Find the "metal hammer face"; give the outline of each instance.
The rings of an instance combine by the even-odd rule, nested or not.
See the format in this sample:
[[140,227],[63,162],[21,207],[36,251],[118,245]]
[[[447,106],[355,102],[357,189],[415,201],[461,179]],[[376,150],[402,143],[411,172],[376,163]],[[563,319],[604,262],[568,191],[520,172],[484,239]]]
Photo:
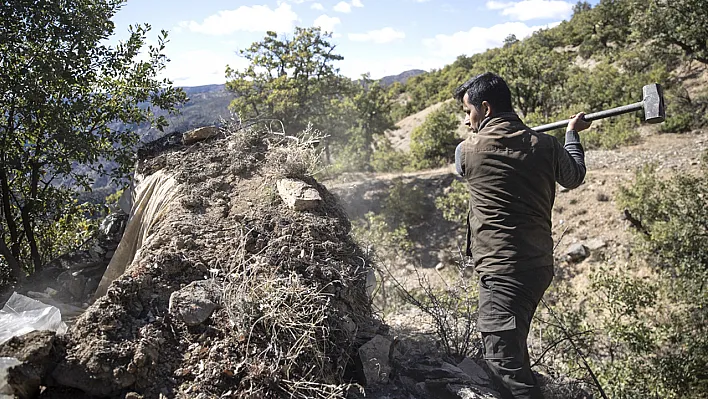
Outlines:
[[649,123],[662,123],[665,119],[665,108],[662,87],[658,84],[651,84],[643,86],[643,108],[645,121]]

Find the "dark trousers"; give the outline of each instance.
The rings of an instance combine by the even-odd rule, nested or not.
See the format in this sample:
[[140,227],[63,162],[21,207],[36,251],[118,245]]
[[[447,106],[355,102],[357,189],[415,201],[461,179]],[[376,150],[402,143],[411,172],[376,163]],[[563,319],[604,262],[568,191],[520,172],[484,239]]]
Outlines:
[[504,399],[537,399],[542,397],[538,382],[531,371],[527,343],[527,339],[532,318],[543,295],[553,279],[553,265],[510,275],[485,274],[480,276],[479,287],[479,296],[478,329],[481,333],[485,352],[484,358],[492,372],[492,378],[497,384]]

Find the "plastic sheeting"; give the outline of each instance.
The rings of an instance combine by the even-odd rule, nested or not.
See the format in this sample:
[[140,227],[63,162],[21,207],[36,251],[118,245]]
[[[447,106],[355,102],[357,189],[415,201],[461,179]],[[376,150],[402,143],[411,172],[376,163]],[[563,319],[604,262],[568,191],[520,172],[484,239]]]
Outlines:
[[169,212],[170,207],[178,197],[179,186],[175,179],[160,170],[140,181],[136,181],[134,189],[130,191],[130,197],[123,200],[124,204],[128,203],[132,205],[128,222],[122,238],[100,282],[95,294],[95,299],[105,295],[110,284],[124,273],[133,260],[139,257],[141,247],[151,239],[154,233],[153,229],[158,221]]
[[67,329],[66,325],[62,320],[61,313],[59,309],[55,307],[30,298],[15,292],[8,300],[2,309],[0,309],[0,345],[15,336],[21,336],[32,331],[38,330],[39,331],[46,330],[55,331],[59,334],[65,333]]

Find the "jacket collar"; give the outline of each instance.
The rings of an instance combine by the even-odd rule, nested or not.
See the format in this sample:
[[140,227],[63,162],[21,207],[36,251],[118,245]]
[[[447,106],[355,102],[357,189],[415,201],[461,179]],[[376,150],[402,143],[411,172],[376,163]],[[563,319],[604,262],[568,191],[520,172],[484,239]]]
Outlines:
[[480,123],[480,127],[478,131],[480,132],[491,122],[493,126],[501,122],[522,122],[518,115],[514,112],[502,112],[486,118]]

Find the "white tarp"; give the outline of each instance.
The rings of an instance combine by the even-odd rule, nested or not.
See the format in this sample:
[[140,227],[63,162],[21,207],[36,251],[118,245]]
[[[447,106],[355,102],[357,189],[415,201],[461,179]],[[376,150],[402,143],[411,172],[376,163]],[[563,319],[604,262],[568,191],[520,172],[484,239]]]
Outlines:
[[158,221],[169,212],[170,207],[178,197],[179,186],[174,178],[165,174],[162,169],[140,180],[136,179],[134,189],[130,191],[130,201],[124,201],[132,204],[129,219],[121,240],[100,282],[95,295],[95,299],[103,296],[112,282],[123,274],[128,267],[139,255],[141,247],[150,240],[154,233],[153,228]]

